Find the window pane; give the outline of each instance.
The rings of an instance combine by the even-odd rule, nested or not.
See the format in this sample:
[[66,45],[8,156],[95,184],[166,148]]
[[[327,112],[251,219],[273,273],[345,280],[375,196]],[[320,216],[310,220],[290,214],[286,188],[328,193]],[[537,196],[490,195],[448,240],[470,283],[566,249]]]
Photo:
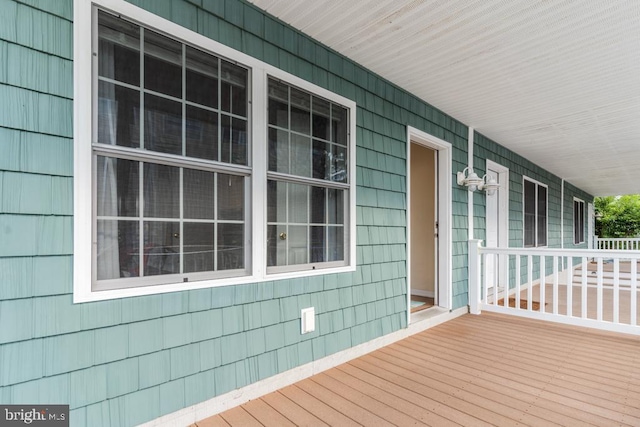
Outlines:
[[140,143],[140,130],[139,126],[140,108],[140,97],[139,92],[134,90],[101,81],[99,82],[98,115],[98,142],[105,144],[125,146],[128,147],[139,147]]
[[218,174],[218,220],[244,220],[244,205],[245,201],[244,188],[244,177],[224,174]]
[[536,242],[536,210],[535,206],[536,200],[536,184],[528,180],[524,180],[524,246],[535,246]]
[[215,199],[214,180],[215,173],[200,170],[184,169],[183,171],[184,187],[183,191],[184,197],[184,217],[191,219],[214,219],[214,203]]
[[246,69],[232,64],[223,60],[221,62],[221,87],[222,91],[221,102],[222,111],[230,112],[243,117],[247,117],[247,104],[248,102],[246,89],[247,85],[248,73]]
[[547,203],[547,188],[538,185],[538,208],[537,212],[538,232],[538,239],[537,246],[546,246],[547,242],[547,215],[546,211]]
[[328,189],[328,224],[344,224],[344,199],[346,194],[344,190],[332,189]]
[[329,140],[330,132],[329,133],[330,127],[330,105],[327,101],[313,96],[313,102],[312,106],[313,112],[313,137]]
[[247,121],[242,119],[232,118],[222,114],[222,132],[221,161],[229,163],[247,165]]
[[171,274],[175,274],[180,273],[180,245],[179,222],[167,222],[145,221],[144,226],[144,276]]
[[269,128],[269,171],[289,173],[289,132],[278,130],[274,128]]
[[183,227],[184,241],[184,272],[212,271],[215,269],[214,260],[214,224],[202,223],[184,223]]
[[120,159],[97,156],[97,174],[96,178],[97,188],[97,216],[105,216],[138,217],[139,195],[139,162]]
[[214,56],[193,48],[187,46],[186,69],[186,100],[214,108],[218,108],[218,58]]
[[144,217],[169,218],[178,218],[180,213],[179,204],[180,191],[179,190],[179,169],[175,167],[146,163],[144,163]]
[[325,262],[326,244],[326,227],[320,226],[311,226],[310,229],[311,247],[310,262]]
[[344,260],[344,244],[343,227],[328,227],[328,261],[333,261]]
[[311,132],[311,119],[310,110],[311,98],[309,94],[292,87],[290,92],[291,102],[291,130],[309,135]]
[[288,86],[269,79],[269,124],[284,128],[289,128],[288,99]]
[[306,177],[311,177],[311,139],[307,137],[295,134],[291,134],[291,151],[290,155],[291,161],[291,174]]
[[135,277],[139,276],[139,229],[138,222],[132,221],[97,220],[97,280],[113,279],[124,277]]
[[223,224],[218,224],[218,270],[240,269],[244,267],[244,226],[241,224]]
[[286,211],[287,205],[287,184],[281,182],[269,180],[267,188],[268,206],[268,211],[267,222],[276,222],[283,223],[287,221]]
[[289,226],[287,235],[288,249],[288,265],[303,264],[308,263],[308,227],[304,226]]
[[267,228],[267,266],[275,266],[286,265],[286,240],[280,239],[280,233],[286,233],[286,226],[269,225]]
[[288,223],[308,223],[308,193],[309,187],[305,185],[293,184],[288,184]]
[[99,44],[98,71],[99,75],[105,77],[130,84],[139,86],[140,77],[139,28],[138,26],[101,11],[99,11]]
[[345,146],[347,145],[348,128],[347,111],[349,111],[345,108],[332,104],[332,136],[331,141],[339,144]]
[[144,66],[145,70],[144,75],[144,88],[182,99],[182,44],[149,30],[145,30],[144,44],[145,54]]
[[145,128],[144,149],[173,154],[182,154],[182,107],[180,103],[156,96],[145,94]]
[[[326,189],[321,187],[311,187],[311,223],[320,224],[324,224],[325,222],[326,199],[325,195]],[[332,189],[327,191],[333,191]]]
[[580,237],[579,230],[580,226],[579,221],[579,203],[580,202],[574,201],[574,210],[573,214],[574,228],[574,243],[579,243],[580,241]]
[[340,182],[347,182],[347,152],[345,148],[337,145],[333,145],[332,149],[331,162],[331,181]]
[[330,175],[330,154],[328,150],[330,150],[330,144],[314,139],[313,142],[313,151],[312,155],[313,171],[313,178],[322,179],[329,179]]
[[186,156],[212,160],[217,160],[218,148],[218,113],[191,106],[186,106]]

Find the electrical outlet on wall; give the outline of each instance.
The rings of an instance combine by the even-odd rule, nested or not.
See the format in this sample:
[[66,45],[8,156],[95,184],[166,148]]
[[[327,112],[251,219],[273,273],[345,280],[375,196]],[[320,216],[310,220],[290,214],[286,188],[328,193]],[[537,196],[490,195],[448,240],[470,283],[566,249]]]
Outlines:
[[304,334],[315,331],[315,311],[314,307],[308,307],[310,308],[305,308],[301,310],[301,334]]

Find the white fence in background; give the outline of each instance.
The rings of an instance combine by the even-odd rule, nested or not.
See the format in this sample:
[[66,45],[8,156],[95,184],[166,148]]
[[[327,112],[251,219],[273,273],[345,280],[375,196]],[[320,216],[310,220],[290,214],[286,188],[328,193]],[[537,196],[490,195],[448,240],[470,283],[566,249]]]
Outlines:
[[630,238],[601,238],[595,235],[595,248],[602,250],[640,250],[640,237]]
[[609,251],[595,250],[504,248],[481,248],[481,240],[469,240],[469,290],[470,312],[475,315],[485,311],[496,312],[606,330],[640,335],[639,316],[638,267],[640,252],[613,250]]

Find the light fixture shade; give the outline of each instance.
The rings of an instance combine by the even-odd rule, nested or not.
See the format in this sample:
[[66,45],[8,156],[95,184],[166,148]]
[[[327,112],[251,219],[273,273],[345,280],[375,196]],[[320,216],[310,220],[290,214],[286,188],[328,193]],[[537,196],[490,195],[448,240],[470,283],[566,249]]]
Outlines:
[[485,190],[488,196],[493,196],[500,187],[500,184],[492,177],[485,174],[483,177],[483,183],[480,188]]
[[474,191],[479,188],[483,185],[483,181],[475,172],[471,171],[466,179],[466,184],[468,187],[469,191]]
[[481,188],[482,184],[484,183],[483,179],[478,177],[478,175],[474,172],[472,168],[468,167],[461,172],[457,172],[457,181],[458,185],[462,185],[467,186],[468,190],[473,192],[477,189]]

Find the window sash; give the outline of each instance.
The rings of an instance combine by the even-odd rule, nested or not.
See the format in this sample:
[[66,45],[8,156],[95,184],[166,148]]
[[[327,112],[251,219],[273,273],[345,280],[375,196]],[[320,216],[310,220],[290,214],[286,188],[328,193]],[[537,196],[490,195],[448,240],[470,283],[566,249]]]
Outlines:
[[[132,37],[117,38],[117,30],[95,31],[95,37],[101,41],[98,50],[98,66],[94,68],[94,84],[102,89],[94,94],[93,180],[94,184],[93,220],[93,290],[103,290],[249,275],[251,269],[250,202],[252,169],[249,165],[249,70],[230,63],[216,55],[210,54],[99,10],[95,15],[100,24],[129,28],[130,33],[137,32],[137,40]],[[188,186],[192,185],[187,177],[194,173],[204,174],[213,178],[211,191],[213,204],[209,218],[189,218]],[[101,212],[100,205],[108,198],[121,205],[122,180],[128,181],[127,175],[118,177],[115,165],[118,161],[131,163],[137,171],[132,186],[136,188],[136,212]],[[213,102],[194,103],[188,89],[188,75],[192,70],[203,74],[203,66],[192,66],[198,58],[210,61],[211,69],[207,76],[216,78],[217,86],[212,92]],[[146,67],[148,58],[166,62],[179,71],[179,90],[164,91],[160,80],[152,90],[146,85],[150,75]],[[224,187],[217,188],[222,178],[234,181],[234,200],[224,200],[240,205],[241,211],[234,219],[222,218],[219,203]],[[139,65],[135,63],[133,75],[108,71],[122,66],[109,45],[121,41],[138,57]],[[203,133],[193,134],[199,124],[190,119],[189,114],[194,108],[217,117],[216,126]],[[215,155],[193,155],[189,150],[189,140],[214,146]],[[149,105],[152,100],[176,107],[174,113],[156,113]],[[129,91],[132,104],[123,103],[116,95],[116,90]],[[164,183],[159,187],[149,180],[153,169],[164,170],[155,177]],[[165,140],[170,145],[149,147],[149,142]],[[124,133],[124,144],[118,131],[135,126],[133,133]],[[154,198],[161,211],[149,210]],[[163,199],[158,199],[170,187],[174,191]],[[236,121],[243,125],[233,138]],[[239,97],[234,95],[233,87],[240,87]],[[169,171],[174,171],[174,177],[167,179]],[[100,195],[100,187],[110,187]],[[238,76],[244,76],[244,82],[238,80]],[[173,45],[175,54],[168,52]],[[234,74],[234,69],[243,70]]]
[[[267,226],[267,272],[272,273],[329,267],[347,264],[349,236],[347,220],[349,216],[349,152],[348,109],[340,104],[324,99],[288,83],[269,77],[267,90],[269,107],[267,124],[268,144],[267,176],[268,182],[267,203],[268,207]],[[339,194],[340,202],[339,222],[333,224],[329,219],[329,194]],[[312,195],[325,194],[323,201],[324,215],[321,222],[313,218],[314,199]]]
[[574,200],[574,244],[584,243],[585,240],[584,235],[584,201]]
[[534,181],[524,178],[523,183],[523,243],[524,247],[539,247],[547,245],[548,227],[547,211],[548,209],[548,191],[547,187]]

